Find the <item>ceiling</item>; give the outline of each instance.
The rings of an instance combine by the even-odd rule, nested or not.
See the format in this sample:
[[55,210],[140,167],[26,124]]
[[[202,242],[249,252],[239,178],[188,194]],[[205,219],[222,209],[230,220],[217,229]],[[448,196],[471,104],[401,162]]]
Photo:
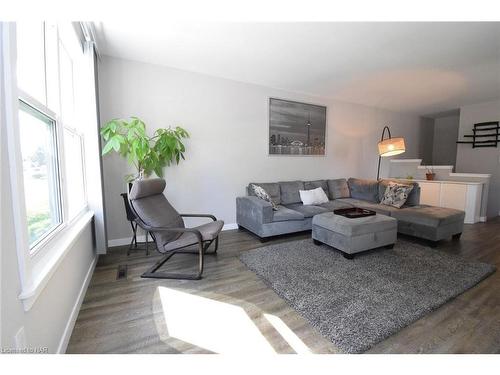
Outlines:
[[112,21],[95,24],[101,54],[167,66],[234,80],[409,113],[424,115],[455,109],[463,105],[500,98],[500,23],[262,23],[186,23],[128,22]]

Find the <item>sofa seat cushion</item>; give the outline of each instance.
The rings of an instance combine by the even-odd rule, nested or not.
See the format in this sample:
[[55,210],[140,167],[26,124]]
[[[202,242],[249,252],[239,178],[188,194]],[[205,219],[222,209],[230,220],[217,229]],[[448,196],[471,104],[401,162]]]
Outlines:
[[270,196],[273,202],[277,205],[281,203],[280,191],[280,187],[278,183],[250,183],[247,188],[248,195],[254,196],[256,195],[253,188],[252,189],[252,185],[257,185],[263,188]]
[[300,203],[301,204],[295,204],[287,205],[286,207],[290,209],[302,213],[305,218],[309,218],[321,213],[324,213],[330,211],[327,209],[319,206],[311,205],[304,205]]
[[372,202],[379,203],[379,184],[377,180],[372,180],[353,178],[349,178],[348,183],[351,198],[359,199]]
[[281,205],[279,205],[277,211],[274,211],[272,221],[275,222],[287,221],[296,220],[302,220],[305,218],[303,214],[297,211],[288,208]]
[[331,200],[328,202],[318,205],[319,206],[325,208],[329,211],[332,211],[338,209],[349,208],[353,207],[353,205],[340,199],[334,199],[336,200]]
[[297,203],[301,203],[300,195],[298,190],[305,190],[304,186],[304,182],[300,181],[289,181],[287,182],[278,182],[280,187],[281,205],[287,205]]
[[392,212],[391,216],[401,221],[433,227],[437,227],[450,224],[457,222],[463,222],[465,215],[464,211],[448,208],[420,205],[421,206],[405,207]]
[[348,184],[346,179],[345,178],[341,178],[339,179],[335,179],[327,180],[328,189],[329,191],[329,195],[330,199],[348,198],[350,197],[350,193]]

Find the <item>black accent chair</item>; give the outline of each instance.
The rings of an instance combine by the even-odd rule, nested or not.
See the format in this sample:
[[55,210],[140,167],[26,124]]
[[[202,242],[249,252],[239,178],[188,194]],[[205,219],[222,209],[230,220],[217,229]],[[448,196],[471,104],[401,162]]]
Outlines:
[[[157,250],[165,256],[140,277],[147,278],[172,279],[185,279],[196,280],[202,277],[204,262],[204,254],[216,254],[218,247],[219,238],[224,222],[216,219],[214,215],[204,214],[179,214],[171,205],[163,194],[166,184],[164,179],[147,179],[134,182],[128,196],[130,207],[136,217],[135,221],[143,229],[149,232],[156,244]],[[179,253],[192,254],[198,255],[198,272],[194,274],[167,273],[158,271],[172,256]],[[212,219],[211,222],[192,228],[186,228],[182,217],[204,217]],[[193,245],[198,245],[198,251],[182,250]],[[206,252],[213,242],[215,242],[214,250],[210,253]]]

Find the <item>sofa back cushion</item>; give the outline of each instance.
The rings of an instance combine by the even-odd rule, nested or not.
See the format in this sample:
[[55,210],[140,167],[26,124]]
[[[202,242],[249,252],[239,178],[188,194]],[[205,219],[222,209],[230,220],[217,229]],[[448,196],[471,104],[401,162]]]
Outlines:
[[308,181],[304,182],[305,191],[306,190],[311,190],[321,187],[325,193],[329,198],[330,199],[332,199],[329,195],[328,187],[327,182],[326,180],[316,180],[314,181]]
[[255,193],[252,187],[252,184],[253,184],[257,185],[261,187],[268,193],[275,204],[281,204],[281,201],[280,186],[278,183],[250,183],[247,188],[247,194],[255,197]]
[[377,180],[369,180],[365,179],[349,178],[348,182],[351,198],[358,199],[378,203],[380,202],[379,197],[379,184]]
[[340,178],[342,179],[337,179],[327,180],[327,184],[329,193],[328,194],[330,199],[348,198],[351,196],[350,193],[348,184],[346,179],[344,178]]
[[286,205],[288,204],[299,203],[301,202],[299,190],[305,190],[304,186],[304,182],[300,181],[288,181],[286,182],[279,182],[281,199],[281,204]]
[[417,182],[405,180],[391,179],[384,179],[379,181],[379,200],[382,201],[386,189],[390,182],[395,182],[399,184],[408,185],[414,186],[410,193],[404,205],[405,206],[416,206],[420,204],[420,188]]

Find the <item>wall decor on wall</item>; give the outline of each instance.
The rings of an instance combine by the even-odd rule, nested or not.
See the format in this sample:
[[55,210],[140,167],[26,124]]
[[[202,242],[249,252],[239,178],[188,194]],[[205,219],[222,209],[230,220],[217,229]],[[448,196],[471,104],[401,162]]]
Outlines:
[[475,123],[472,130],[473,134],[464,135],[464,137],[473,140],[467,141],[457,141],[457,144],[472,144],[472,148],[483,147],[497,147],[500,142],[500,126],[498,121],[492,121],[488,122]]
[[274,98],[269,98],[269,155],[313,155],[320,156],[325,155],[326,133],[326,107],[322,106]]

